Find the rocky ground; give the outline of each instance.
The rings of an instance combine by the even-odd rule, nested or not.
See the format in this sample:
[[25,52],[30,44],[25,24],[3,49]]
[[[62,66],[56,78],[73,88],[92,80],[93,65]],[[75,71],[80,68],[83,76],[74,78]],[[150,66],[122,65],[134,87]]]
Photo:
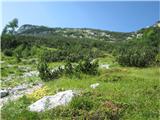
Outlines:
[[[9,101],[14,101],[20,98],[24,95],[33,93],[35,91],[43,86],[43,83],[41,81],[33,82],[27,82],[24,80],[25,81],[20,84],[17,85],[12,87],[8,86],[10,87],[5,87],[1,88],[0,92],[1,96],[0,100],[1,106],[1,107],[7,103]],[[9,81],[14,81],[16,79],[26,79],[34,77],[38,77],[39,73],[37,70],[32,70],[32,67],[30,66],[19,65],[15,68],[21,71],[24,71],[20,74],[22,75],[11,74],[8,74],[8,75],[4,77],[2,76],[1,81],[2,83],[11,82]],[[17,65],[11,64],[7,64],[7,61],[5,65],[5,66],[7,69],[11,69],[15,67]],[[109,69],[109,65],[107,64],[100,64],[100,66],[99,67],[103,69]],[[99,84],[100,83],[97,83],[90,86],[92,88],[96,88]],[[56,67],[51,70],[53,71],[55,70],[59,67]],[[5,63],[5,61],[1,61],[1,64]],[[61,67],[62,68],[64,68],[63,64]],[[58,105],[58,100],[57,103]]]
[[[9,101],[14,101],[20,98],[24,95],[33,93],[35,91],[43,86],[43,83],[40,81],[36,81],[38,82],[29,82],[16,85],[17,86],[1,88],[0,92],[1,96],[0,100],[1,106],[1,107],[7,103]],[[38,77],[39,73],[37,70],[31,70],[33,69],[29,66],[20,65],[16,67],[18,68],[16,69],[18,69],[24,72],[20,73],[22,74],[18,76],[15,74],[8,74],[8,76],[2,77],[2,78],[1,82],[3,83],[13,81],[16,79],[23,79],[35,77]],[[105,69],[109,69],[109,65],[107,64],[100,64],[100,68]],[[7,69],[9,69],[15,67],[15,65],[11,64],[6,64]],[[99,84],[100,83],[97,83],[90,86],[92,88],[96,88]],[[53,97],[57,100],[56,102],[58,104],[62,102],[60,101],[59,100],[58,102],[57,98]],[[55,68],[51,70],[53,71],[55,70],[59,67],[55,67]],[[5,61],[1,61],[1,64],[5,63]],[[47,96],[46,96],[43,98],[47,99]],[[39,109],[37,108],[35,108],[31,107],[31,108],[35,109]],[[64,68],[63,64],[61,67],[62,68]],[[38,110],[36,111],[40,111],[42,110]],[[48,98],[52,98],[52,97],[50,97]],[[52,102],[53,99],[51,99]],[[58,92],[57,94],[59,94]],[[66,99],[68,99],[67,97]]]

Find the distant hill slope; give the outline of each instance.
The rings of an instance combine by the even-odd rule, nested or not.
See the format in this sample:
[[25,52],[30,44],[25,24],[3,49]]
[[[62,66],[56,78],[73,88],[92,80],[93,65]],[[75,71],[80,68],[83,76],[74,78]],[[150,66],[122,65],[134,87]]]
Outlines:
[[[128,51],[128,58],[127,56],[128,63],[132,62],[131,56],[135,57],[139,60],[140,54],[142,58],[144,58],[143,55],[148,55],[147,58],[154,58],[159,52],[160,42],[159,44],[160,38],[159,34],[160,32],[159,21],[153,25],[149,27],[143,28],[137,31],[133,32],[125,33],[119,32],[115,32],[100,30],[84,28],[51,28],[43,26],[29,25],[27,24],[20,27],[13,35],[7,34],[3,34],[1,41],[1,48],[4,53],[11,54],[17,54],[15,51],[25,52],[28,56],[32,55],[32,51],[36,51],[33,55],[39,54],[39,49],[43,49],[44,51],[48,50],[41,47],[46,47],[49,49],[56,49],[55,56],[49,51],[45,56],[49,55],[49,59],[53,57],[54,61],[61,60],[69,59],[72,61],[77,61],[86,57],[86,56],[90,56],[93,58],[101,57],[106,55],[106,53],[110,53],[119,56],[121,55],[120,59],[123,58],[122,63],[126,57]],[[156,53],[152,56],[151,55],[152,53]],[[143,49],[144,52],[142,52],[142,47]]]
[[93,29],[87,28],[51,28],[44,26],[40,26],[27,24],[23,25],[17,30],[17,34],[20,35],[27,35],[43,37],[47,36],[47,37],[51,36],[51,37],[55,35],[66,37],[77,38],[83,39],[84,38],[95,39],[107,41],[119,41],[132,39],[134,37],[141,37],[143,35],[143,31],[152,27],[160,27],[160,20],[153,25],[145,28],[143,28],[139,30],[138,31],[125,33],[126,32],[116,32],[104,30]]
[[120,32],[116,32],[101,30],[85,28],[51,28],[43,26],[39,26],[26,24],[24,25],[23,25],[18,29],[17,34],[22,35],[26,35],[43,36],[50,36],[57,35],[65,37],[78,38],[83,38],[96,39],[108,41],[115,41],[124,40],[133,35],[134,35],[134,32],[126,33]]

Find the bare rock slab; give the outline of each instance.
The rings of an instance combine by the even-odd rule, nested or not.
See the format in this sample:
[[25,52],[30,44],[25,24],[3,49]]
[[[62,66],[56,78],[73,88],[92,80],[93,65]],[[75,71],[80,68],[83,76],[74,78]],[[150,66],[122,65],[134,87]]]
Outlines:
[[46,96],[44,97],[32,104],[28,107],[30,111],[39,112],[43,112],[43,111],[51,109],[61,105],[65,105],[69,103],[76,94],[74,91],[70,90],[66,90],[66,91],[59,92],[56,94],[52,96]]

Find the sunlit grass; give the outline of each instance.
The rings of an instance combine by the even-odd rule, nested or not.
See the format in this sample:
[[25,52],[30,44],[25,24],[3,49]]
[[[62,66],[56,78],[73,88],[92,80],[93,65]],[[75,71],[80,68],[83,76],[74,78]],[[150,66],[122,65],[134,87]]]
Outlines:
[[[84,113],[88,118],[97,112],[103,113],[99,115],[105,114],[105,112],[113,117],[112,111],[108,110],[108,108],[104,108],[103,104],[107,101],[111,101],[116,104],[119,104],[123,106],[123,112],[117,113],[119,119],[128,120],[147,120],[145,119],[153,120],[157,120],[159,116],[159,94],[160,90],[159,85],[160,79],[160,68],[158,67],[141,68],[127,67],[120,67],[114,60],[113,56],[107,56],[103,58],[99,58],[99,64],[109,64],[111,65],[110,69],[99,69],[99,74],[94,76],[83,74],[80,72],[78,76],[74,75],[64,75],[57,79],[52,80],[44,83],[47,88],[47,92],[44,92],[43,89],[38,90],[34,93],[30,95],[30,97],[22,98],[16,102],[12,102],[2,108],[2,119],[15,120],[25,119],[27,118],[32,120],[35,119],[45,119],[50,120],[54,118],[67,120],[70,119],[73,114],[77,115],[77,119],[84,119]],[[30,99],[30,98],[35,97],[40,98],[46,95],[53,95],[59,91],[70,90],[68,89],[75,90],[80,94],[80,98],[75,98],[78,99],[74,101],[72,105],[68,105],[64,107],[59,107],[55,109],[50,110],[43,113],[35,113],[29,112],[27,107],[36,100]],[[16,76],[20,75],[24,73],[24,71],[20,71],[17,66],[21,65],[30,66],[32,70],[36,70],[36,64],[30,64],[30,62],[24,59],[21,63],[13,63],[14,58],[10,57],[3,57],[5,63],[2,64],[2,76],[8,76],[13,72]],[[9,82],[2,82],[2,86],[5,87],[14,86],[25,83],[32,83],[36,82],[41,81],[39,77],[32,77],[28,78],[22,78],[20,79],[16,78]],[[49,68],[55,68],[65,64],[65,62],[54,62],[49,64]],[[88,105],[93,107],[76,110],[78,109],[81,99]],[[101,84],[95,89],[91,89],[90,85],[95,83]],[[15,65],[14,67],[8,68],[6,66],[11,63]]]

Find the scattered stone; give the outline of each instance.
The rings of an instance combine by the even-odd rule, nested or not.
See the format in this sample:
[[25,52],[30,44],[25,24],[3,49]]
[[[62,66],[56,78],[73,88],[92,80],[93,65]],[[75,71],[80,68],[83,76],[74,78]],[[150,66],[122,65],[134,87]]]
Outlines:
[[37,71],[29,71],[31,72],[27,72],[23,74],[23,77],[27,77],[38,76],[39,74],[39,72]]
[[[24,83],[21,87],[20,85],[13,88],[8,88],[7,91],[8,89],[8,93],[9,95],[0,99],[0,107],[1,107],[9,101],[14,101],[18,99],[24,95],[26,94],[30,94],[34,92],[36,90],[42,87],[44,85],[41,83],[37,83],[39,84],[35,84],[34,86],[30,84],[26,85],[28,84],[25,85]],[[27,89],[26,87],[27,85]]]
[[99,83],[96,83],[91,85],[89,86],[94,89],[99,86]]
[[23,71],[27,72],[31,70],[31,67],[27,66],[18,66],[18,70],[19,69]]
[[5,63],[5,61],[0,61],[0,65],[1,64]]
[[67,91],[58,92],[58,93],[52,96],[46,96],[32,104],[28,107],[30,111],[39,112],[43,112],[43,111],[51,109],[61,105],[65,105],[69,103],[75,95],[75,94],[76,93],[71,90],[67,90]]
[[99,83],[94,83],[96,84],[91,84],[90,87],[94,89],[99,86]]
[[8,96],[9,94],[8,90],[0,90],[0,98],[2,98]]
[[109,69],[109,64],[101,64],[100,67],[101,68]]
[[4,81],[9,81],[13,79],[14,79],[15,75],[16,74],[10,74],[9,76],[4,78]]
[[17,86],[13,88],[12,88],[10,92],[13,93],[17,92],[18,91],[22,91],[27,89],[29,85],[25,84],[24,84]]
[[31,87],[25,90],[25,94],[30,94],[36,90],[42,87],[44,85],[42,83],[39,83],[35,84]]
[[56,67],[50,71],[53,72],[55,72],[53,71],[60,69],[58,68],[64,69],[66,67],[63,65],[59,67]]
[[7,66],[8,68],[16,66],[14,65],[8,64]]

